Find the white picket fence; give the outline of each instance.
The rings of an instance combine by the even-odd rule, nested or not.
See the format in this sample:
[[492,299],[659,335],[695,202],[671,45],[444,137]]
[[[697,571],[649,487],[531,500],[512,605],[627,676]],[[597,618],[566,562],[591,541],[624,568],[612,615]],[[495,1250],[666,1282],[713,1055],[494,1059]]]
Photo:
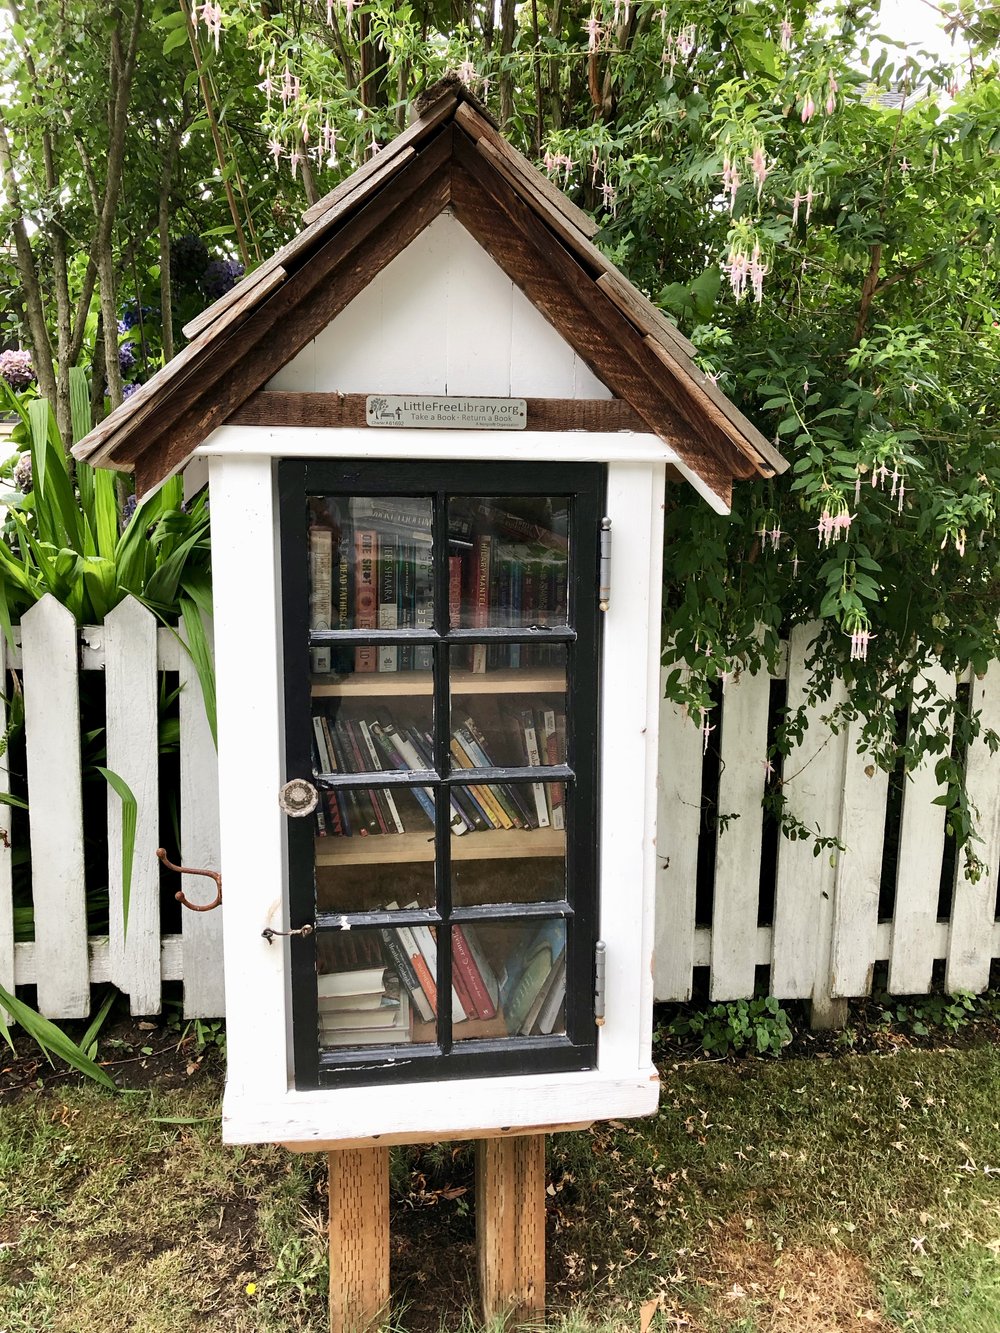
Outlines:
[[[989,871],[976,883],[967,879],[959,857],[948,920],[937,919],[946,842],[944,806],[932,803],[939,794],[932,759],[923,763],[905,784],[898,833],[894,911],[890,920],[878,919],[889,777],[858,749],[859,723],[834,735],[822,719],[843,697],[843,684],[825,704],[812,709],[802,744],[785,760],[781,777],[790,812],[804,823],[840,839],[847,851],[814,856],[812,840],[779,840],[775,865],[762,867],[761,801],[766,782],[767,730],[771,676],[742,674],[726,683],[721,707],[710,721],[721,731],[717,813],[740,815],[717,834],[711,924],[695,924],[699,836],[704,830],[702,732],[680,710],[664,702],[662,711],[658,846],[661,862],[657,907],[655,993],[661,1001],[691,998],[693,968],[708,967],[710,996],[721,1001],[751,996],[757,966],[769,966],[769,990],[782,999],[811,999],[819,1023],[844,1016],[837,1000],[870,994],[875,963],[888,963],[887,988],[896,995],[928,993],[936,961],[942,964],[945,989],[977,992],[987,988],[992,960],[1000,955],[1000,926],[996,919],[1000,842],[1000,764],[983,741],[974,742],[966,759],[970,800],[979,811],[977,852]],[[786,649],[787,706],[797,708],[806,698],[805,658],[815,631],[806,626],[795,628]],[[993,664],[984,680],[969,679],[973,708],[982,710],[984,728],[1000,729],[1000,664]],[[760,884],[772,877],[774,892],[769,924],[760,924]],[[938,673],[941,694],[953,694],[960,682]]]
[[[717,1000],[749,997],[760,965],[770,967],[769,991],[783,999],[810,999],[819,1020],[837,1021],[839,999],[870,993],[874,964],[887,962],[889,991],[910,995],[930,990],[935,961],[943,960],[946,989],[982,991],[1000,946],[996,909],[1000,846],[1000,763],[978,742],[967,757],[970,794],[980,812],[981,856],[990,872],[975,884],[958,867],[948,921],[936,916],[946,834],[931,762],[919,769],[905,787],[899,831],[895,907],[891,921],[878,919],[889,777],[858,752],[855,727],[833,736],[821,719],[832,704],[815,709],[802,744],[784,764],[785,794],[794,815],[846,844],[842,855],[813,857],[810,841],[779,841],[775,866],[762,866],[764,785],[771,678],[764,673],[729,679],[716,718],[721,754],[717,812],[730,816],[715,843],[710,919],[696,920],[699,841],[708,826],[702,793],[703,741],[699,727],[666,702],[662,709],[658,849],[660,864],[654,992],[660,1001],[691,998],[694,968],[710,968],[710,995]],[[160,1012],[163,981],[182,981],[186,1016],[212,1017],[223,1014],[221,912],[182,913],[180,934],[162,933],[158,817],[157,706],[160,671],[177,672],[180,685],[180,793],[181,863],[218,868],[217,761],[193,665],[173,633],[130,598],[100,626],[79,628],[65,609],[48,597],[23,617],[14,654],[0,637],[0,675],[15,668],[24,693],[35,940],[14,943],[10,807],[0,804],[0,985],[36,986],[38,1008],[50,1018],[80,1018],[90,1013],[92,983],[112,982],[128,995],[135,1015]],[[86,937],[79,672],[104,671],[106,687],[107,767],[126,780],[138,800],[139,812],[127,934],[121,913],[121,801],[108,790],[109,937]],[[786,656],[787,702],[793,707],[803,700],[809,629],[792,633]],[[1000,731],[1000,665],[970,685],[986,726]],[[771,923],[761,925],[760,884],[774,882]],[[204,901],[207,881],[187,875],[182,886],[192,899]],[[9,787],[6,759],[0,769],[0,791]],[[6,709],[0,700],[0,734],[6,726]]]
[[[129,995],[133,1014],[159,1013],[163,981],[183,979],[185,1016],[215,1016],[224,1012],[221,913],[183,913],[180,934],[161,933],[159,794],[157,715],[160,671],[176,672],[179,683],[181,848],[167,848],[170,858],[195,867],[217,867],[219,859],[216,755],[193,665],[174,633],[129,597],[100,626],[79,628],[68,610],[48,596],[23,616],[14,653],[0,637],[0,676],[15,668],[23,688],[35,941],[15,943],[13,930],[11,818],[9,806],[0,805],[0,985],[35,985],[39,1010],[49,1018],[80,1018],[90,1014],[92,983],[111,982]],[[110,935],[88,939],[85,914],[84,849],[79,672],[105,672],[107,768],[123,778],[137,799],[138,815],[127,932],[122,919],[121,801],[108,787],[107,883],[110,897]],[[205,879],[184,875],[183,889],[193,901],[205,901]],[[0,790],[9,790],[8,754],[0,771]],[[7,727],[7,710],[0,702],[0,733]]]

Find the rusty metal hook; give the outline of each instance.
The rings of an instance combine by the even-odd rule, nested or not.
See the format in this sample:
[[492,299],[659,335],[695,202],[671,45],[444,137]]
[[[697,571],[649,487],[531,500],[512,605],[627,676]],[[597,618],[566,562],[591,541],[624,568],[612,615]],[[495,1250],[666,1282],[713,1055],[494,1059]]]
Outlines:
[[175,899],[188,909],[197,912],[204,912],[212,910],[220,905],[222,901],[222,879],[220,873],[206,869],[197,869],[175,865],[167,857],[165,849],[161,847],[155,853],[165,867],[180,874],[198,875],[210,878],[216,882],[217,890],[216,896],[212,902],[202,905],[198,905],[189,901],[182,890],[178,890],[175,894]]

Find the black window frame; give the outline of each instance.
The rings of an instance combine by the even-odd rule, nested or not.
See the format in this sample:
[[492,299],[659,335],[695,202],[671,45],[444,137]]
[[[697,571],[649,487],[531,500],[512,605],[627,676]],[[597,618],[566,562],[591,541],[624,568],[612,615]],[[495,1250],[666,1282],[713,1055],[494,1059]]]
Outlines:
[[[564,780],[567,806],[566,898],[560,902],[502,904],[455,908],[451,903],[449,801],[435,800],[435,909],[347,914],[348,927],[425,924],[438,927],[438,1033],[434,1043],[321,1051],[318,1040],[316,933],[290,938],[294,1083],[299,1090],[396,1082],[581,1071],[596,1068],[597,1046],[593,1007],[594,953],[598,927],[599,837],[600,670],[602,622],[597,605],[600,520],[604,511],[607,466],[597,463],[349,460],[279,459],[277,466],[280,536],[286,779],[312,779],[310,647],[324,644],[413,643],[433,645],[434,772],[378,775],[378,783],[443,787],[470,782]],[[433,507],[434,619],[429,630],[312,631],[309,627],[308,503],[311,496],[430,496]],[[452,496],[567,496],[571,508],[566,626],[453,630],[449,625],[447,505]],[[450,709],[450,653],[453,645],[496,641],[566,644],[567,753],[565,765],[544,768],[452,770],[447,737]],[[566,1035],[453,1040],[451,1030],[451,949],[443,946],[452,925],[484,920],[515,921],[530,916],[567,920]],[[290,921],[294,927],[313,922],[316,931],[344,928],[344,916],[316,912],[314,827],[312,819],[287,819],[287,860]],[[355,774],[325,780],[323,786],[372,786],[371,779]]]

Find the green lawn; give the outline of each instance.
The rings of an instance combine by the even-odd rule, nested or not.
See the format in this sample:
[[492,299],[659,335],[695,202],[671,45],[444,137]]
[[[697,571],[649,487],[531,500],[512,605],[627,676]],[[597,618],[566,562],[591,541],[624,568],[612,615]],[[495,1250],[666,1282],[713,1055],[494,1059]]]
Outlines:
[[[679,1063],[665,1067],[661,1112],[653,1119],[552,1138],[549,1177],[549,1291],[554,1323],[573,1330],[685,1330],[689,1333],[825,1333],[829,1330],[913,1329],[936,1333],[996,1333],[1000,1328],[1000,1053],[982,1048],[804,1060]],[[294,1157],[278,1149],[225,1149],[218,1140],[218,1078],[202,1071],[181,1089],[112,1095],[59,1082],[24,1095],[0,1110],[0,1328],[5,1333],[190,1333],[193,1329],[243,1333],[326,1329],[322,1159]],[[470,1155],[466,1147],[400,1151],[393,1167],[395,1323],[401,1329],[472,1328],[461,1308],[474,1292]]]

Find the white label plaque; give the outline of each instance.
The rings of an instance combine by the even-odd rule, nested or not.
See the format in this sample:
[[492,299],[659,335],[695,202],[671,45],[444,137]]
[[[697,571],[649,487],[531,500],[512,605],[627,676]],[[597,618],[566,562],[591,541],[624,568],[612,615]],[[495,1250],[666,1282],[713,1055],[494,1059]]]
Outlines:
[[495,430],[524,430],[526,426],[526,399],[447,397],[416,395],[369,395],[366,399],[366,422],[369,427],[391,428],[402,427],[417,428]]

